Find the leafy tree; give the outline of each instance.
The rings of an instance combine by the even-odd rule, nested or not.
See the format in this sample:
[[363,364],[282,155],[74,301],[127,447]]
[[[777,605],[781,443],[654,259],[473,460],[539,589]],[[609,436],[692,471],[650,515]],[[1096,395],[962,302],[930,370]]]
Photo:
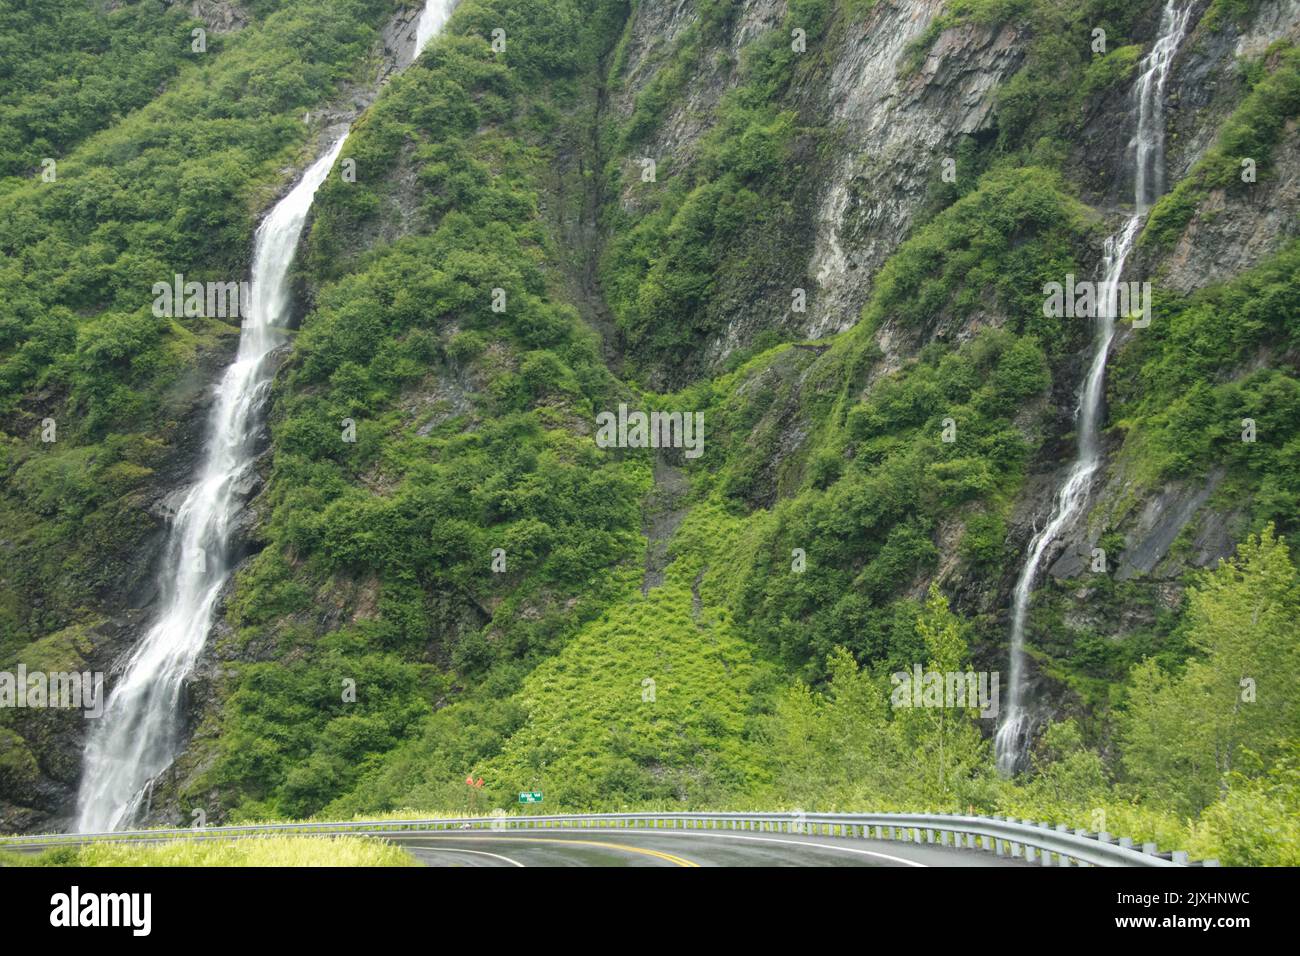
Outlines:
[[967,781],[987,766],[987,744],[978,731],[979,703],[966,696],[960,703],[947,697],[948,676],[966,673],[968,649],[962,621],[951,611],[946,598],[935,583],[931,585],[927,599],[915,621],[915,628],[924,645],[927,656],[926,671],[940,676],[945,696],[933,707],[927,698],[924,706],[897,709],[894,724],[910,790],[918,800],[929,805],[949,806],[961,801]]
[[1078,723],[1072,719],[1052,723],[1044,733],[1041,753],[1034,755],[1035,775],[1030,785],[1030,792],[1044,803],[1060,807],[1088,808],[1098,805],[1110,797],[1108,773],[1099,754],[1085,746]]
[[773,769],[772,795],[776,803],[805,808],[852,805],[856,800],[883,800],[892,789],[890,782],[896,771],[893,759],[893,740],[889,730],[887,683],[864,669],[860,669],[849,652],[840,646],[830,653],[825,666],[830,676],[824,689],[819,692],[802,683],[793,684],[780,695],[765,735]]
[[1224,562],[1189,590],[1185,627],[1195,654],[1180,677],[1166,674],[1151,660],[1137,666],[1132,673],[1127,711],[1122,727],[1125,769],[1132,780],[1151,797],[1190,810],[1201,810],[1227,791],[1233,772],[1255,777],[1281,755],[1300,728],[1300,648],[1294,638],[1300,630],[1300,581],[1284,542],[1270,526],[1243,542],[1234,559]]
[[1207,809],[1203,817],[1205,828],[1211,836],[1221,864],[1232,866],[1300,866],[1300,746],[1293,742],[1289,751],[1263,778],[1234,778],[1225,798]]

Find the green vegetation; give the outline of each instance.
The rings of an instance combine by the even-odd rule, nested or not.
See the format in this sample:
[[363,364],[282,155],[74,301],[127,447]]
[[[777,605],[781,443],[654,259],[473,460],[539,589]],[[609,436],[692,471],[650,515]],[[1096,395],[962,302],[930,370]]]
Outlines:
[[[907,664],[916,659],[907,601],[897,606],[891,599],[932,572],[938,557],[932,533],[948,515],[997,515],[1021,476],[1028,448],[1011,419],[1021,402],[1044,395],[1049,381],[1045,360],[1034,339],[989,331],[962,349],[944,354],[938,347],[927,350],[916,365],[876,384],[868,401],[848,408],[842,428],[825,437],[822,454],[842,463],[837,480],[824,489],[813,487],[775,507],[768,531],[756,543],[755,559],[743,587],[739,610],[753,637],[791,665],[819,668],[834,645],[846,646],[860,660]],[[809,571],[791,574],[789,555],[795,547],[807,550]],[[733,473],[723,488],[744,487]],[[952,429],[955,440],[945,441],[945,429]]]
[[[467,3],[460,5],[447,35],[397,81],[347,143],[361,170],[373,170],[379,156],[407,156],[430,193],[419,214],[425,232],[383,246],[319,292],[315,310],[305,318],[271,421],[277,452],[268,491],[267,546],[241,575],[231,615],[235,646],[275,645],[279,662],[234,667],[216,763],[193,788],[229,787],[245,796],[244,814],[311,814],[350,791],[435,708],[468,695],[474,719],[498,727],[500,702],[540,660],[556,653],[621,587],[609,570],[639,554],[639,503],[648,486],[648,460],[610,458],[576,428],[614,401],[619,386],[600,361],[596,338],[560,299],[543,265],[557,253],[538,212],[547,156],[542,134],[554,135],[559,116],[547,116],[534,80],[548,84],[557,103],[576,97],[574,72],[596,56],[594,48],[572,56],[559,25],[609,17],[609,37],[619,27],[609,4]],[[363,224],[391,186],[377,173],[354,185],[329,184],[318,194],[310,264],[316,282],[338,274],[341,261],[324,253]],[[556,38],[499,64],[486,41],[485,23],[519,24]],[[322,636],[308,623],[321,602],[335,602],[342,582],[369,607]],[[448,102],[475,104],[463,119],[429,107],[431,89]],[[435,717],[432,726],[459,729],[455,711]],[[356,680],[357,703],[344,701],[343,680]],[[492,310],[492,288],[505,290],[505,311]],[[356,442],[341,440],[345,418],[356,422]],[[481,759],[472,741],[458,742],[454,751]],[[506,563],[494,571],[496,549]]]
[[1245,71],[1249,92],[1222,128],[1215,144],[1171,191],[1159,200],[1151,212],[1140,242],[1147,247],[1169,246],[1178,239],[1200,205],[1212,191],[1224,189],[1240,197],[1251,188],[1250,183],[1266,180],[1270,176],[1272,151],[1300,113],[1300,48],[1280,40],[1260,61]]
[[[683,373],[698,374],[700,347],[734,316],[734,299],[762,294],[788,301],[790,287],[809,284],[791,270],[810,236],[798,187],[812,175],[823,134],[788,101],[790,89],[803,77],[824,66],[823,40],[840,8],[828,0],[794,0],[782,24],[747,47],[738,68],[739,84],[724,95],[690,165],[679,169],[672,156],[645,156],[638,151],[654,127],[672,90],[684,97],[680,78],[696,67],[701,43],[725,27],[734,5],[713,0],[674,50],[652,84],[638,96],[634,112],[620,128],[606,134],[608,193],[626,200],[606,209],[606,224],[613,234],[600,262],[601,285],[633,366],[628,371],[655,384],[683,385]],[[810,52],[807,56],[792,52],[789,37],[795,27],[805,30]],[[643,182],[643,158],[656,161],[655,181]]]
[[741,524],[712,508],[694,511],[674,540],[674,556],[663,585],[641,597],[637,582],[629,581],[631,593],[600,619],[580,630],[561,652],[537,667],[522,684],[517,703],[528,716],[507,741],[500,756],[482,770],[501,786],[505,800],[521,789],[541,789],[563,805],[598,807],[611,810],[643,801],[712,805],[752,788],[756,757],[749,736],[752,700],[771,679],[767,667],[755,663],[750,644],[740,638],[724,609],[726,592],[737,585],[735,569],[707,557],[739,544]]
[[1189,846],[1198,854],[1220,858],[1225,865],[1273,865],[1300,860],[1300,831],[1293,825],[1297,808],[1295,734],[1300,715],[1300,696],[1296,692],[1300,655],[1293,638],[1300,624],[1300,576],[1283,541],[1269,528],[1243,543],[1235,558],[1202,575],[1189,591],[1181,626],[1192,652],[1185,664],[1171,669],[1151,658],[1134,667],[1125,688],[1119,728],[1120,761],[1110,765],[1084,746],[1076,727],[1062,724],[1049,731],[1045,756],[1034,779],[1002,796],[1002,804],[1020,815],[1076,821],[1078,825]]
[[[189,52],[189,21],[170,14],[152,29],[153,43],[181,51],[186,64],[157,96],[154,60],[135,56],[131,33],[156,12],[143,3],[107,16],[108,34],[98,33],[99,15],[57,4],[64,17],[38,32],[40,48],[52,42],[65,50],[43,73],[16,70],[17,47],[0,47],[0,69],[25,73],[35,85],[25,98],[18,87],[5,102],[35,123],[50,107],[42,76],[55,86],[81,69],[83,44],[109,43],[115,54],[93,59],[75,105],[58,96],[60,124],[50,141],[71,151],[57,155],[57,179],[9,179],[0,190],[0,481],[0,537],[11,543],[10,572],[0,584],[0,656],[41,635],[87,619],[85,609],[106,594],[136,584],[122,577],[156,526],[140,505],[157,471],[177,450],[171,441],[201,384],[190,377],[202,357],[231,348],[236,327],[216,321],[154,318],[152,284],[182,272],[188,279],[230,281],[245,275],[254,223],[283,180],[284,165],[302,158],[307,131],[301,116],[355,74],[393,0],[302,0],[197,54]],[[114,107],[95,98],[104,85],[126,96],[146,81],[152,99],[93,137],[84,124],[110,121]],[[56,441],[41,441],[49,419],[56,427]],[[117,68],[146,71],[127,78],[112,73]],[[27,16],[5,4],[5,16]]]
[[924,327],[938,320],[962,319],[994,302],[1012,320],[1016,333],[1032,335],[1062,350],[1081,344],[1061,322],[1043,317],[1042,290],[1044,282],[1071,271],[1084,247],[1088,217],[1085,207],[1068,195],[1056,173],[1031,166],[994,170],[981,177],[974,188],[929,223],[917,230],[880,271],[877,295],[863,312],[869,329],[890,317],[903,326]]
[[[986,804],[993,782],[988,744],[977,730],[979,706],[968,698],[959,706],[915,706],[914,694],[887,675],[887,668],[860,669],[845,648],[836,648],[826,660],[829,678],[822,692],[797,684],[785,691],[762,728],[765,747],[774,768],[772,785],[765,798],[781,806],[844,808],[862,806],[938,807],[958,809],[975,802]],[[965,628],[936,587],[932,587],[924,605],[917,608],[908,624],[926,671],[946,673],[968,670]]]
[[77,848],[57,848],[32,856],[0,851],[0,865],[13,866],[130,867],[146,866],[163,867],[398,867],[418,865],[405,850],[382,841],[361,837],[296,837],[270,836],[222,841],[179,840],[149,845],[135,845],[127,843],[94,843]]
[[1300,681],[1300,651],[1293,639],[1300,622],[1300,579],[1282,541],[1273,536],[1272,526],[1243,544],[1235,560],[1190,589],[1184,624],[1194,653],[1181,674],[1171,676],[1152,661],[1135,668],[1122,733],[1125,770],[1142,791],[1160,794],[1177,809],[1200,811],[1228,790],[1234,777],[1255,778],[1285,755],[1300,717],[1300,698],[1294,690]]
[[[1226,467],[1234,484],[1255,489],[1252,507],[1255,528],[1272,521],[1282,530],[1295,531],[1300,510],[1300,369],[1282,356],[1294,352],[1300,338],[1295,322],[1295,300],[1300,291],[1300,245],[1292,243],[1260,266],[1223,285],[1205,289],[1186,299],[1168,293],[1158,299],[1159,322],[1153,322],[1114,363],[1110,389],[1117,400],[1111,412],[1113,428],[1124,436],[1123,457],[1132,462],[1149,485],[1171,477],[1201,476],[1215,466]],[[1278,360],[1247,371],[1255,355],[1278,355]],[[1255,422],[1254,441],[1244,441],[1245,418]]]
[[[37,5],[7,0],[0,4],[0,176],[0,193],[19,186],[20,178],[39,172],[42,159],[61,157],[93,133],[120,121],[125,115],[149,103],[192,57],[190,31],[201,23],[187,16],[183,8],[142,0],[118,4],[113,9],[79,0],[48,0]],[[214,54],[222,41],[216,34],[208,51]]]

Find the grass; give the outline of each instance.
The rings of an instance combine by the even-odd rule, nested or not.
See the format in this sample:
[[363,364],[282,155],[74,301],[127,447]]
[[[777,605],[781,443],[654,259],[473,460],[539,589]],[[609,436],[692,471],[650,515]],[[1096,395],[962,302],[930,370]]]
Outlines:
[[97,843],[77,848],[56,848],[32,856],[0,850],[0,866],[159,867],[392,867],[417,865],[414,859],[399,847],[377,840],[352,836],[326,837],[274,836],[217,841],[178,840],[159,844],[141,845],[114,843]]
[[487,778],[511,782],[511,789],[542,788],[557,804],[615,810],[651,798],[685,807],[715,803],[726,794],[748,792],[758,770],[756,755],[746,737],[747,706],[766,670],[733,628],[721,592],[728,590],[726,556],[744,525],[710,504],[693,511],[674,541],[674,558],[663,585],[643,596],[631,580],[627,599],[581,630],[559,654],[543,663],[525,680],[519,697],[529,717],[505,744],[502,755],[483,771]]

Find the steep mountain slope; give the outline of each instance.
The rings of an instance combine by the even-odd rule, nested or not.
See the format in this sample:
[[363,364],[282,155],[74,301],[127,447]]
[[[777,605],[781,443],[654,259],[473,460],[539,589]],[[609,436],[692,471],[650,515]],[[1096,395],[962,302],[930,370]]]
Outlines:
[[[160,328],[130,297],[172,271],[219,276],[241,267],[257,210],[320,140],[296,115],[310,106],[322,123],[368,106],[344,148],[358,175],[322,186],[300,255],[302,322],[271,396],[268,451],[249,489],[244,562],[190,691],[189,749],[153,787],[151,818],[296,815],[503,805],[517,789],[543,789],[564,807],[820,802],[1056,808],[1175,805],[1129,724],[1141,698],[1130,669],[1154,655],[1174,684],[1218,651],[1192,582],[1266,527],[1294,536],[1300,508],[1296,247],[1300,10],[1294,0],[1194,0],[1165,95],[1167,193],[1151,211],[1126,275],[1155,289],[1151,326],[1122,322],[1108,375],[1105,463],[1082,518],[1047,556],[1029,617],[1034,773],[1017,784],[998,780],[986,750],[995,722],[966,712],[956,726],[888,710],[888,673],[931,663],[1005,671],[1009,592],[1071,456],[1076,395],[1093,339],[1089,321],[1044,314],[1045,284],[1099,276],[1102,241],[1129,212],[1125,154],[1133,127],[1128,91],[1165,4],[1036,0],[549,0],[463,0],[445,35],[371,101],[372,80],[410,13],[389,2],[246,3],[237,49],[180,69],[177,88],[74,147],[59,177],[90,211],[29,181],[5,180],[5,343],[4,626],[0,662],[105,668],[147,621],[159,523],[192,467],[203,402],[230,326],[186,319]],[[9,828],[59,821],[76,779],[81,732],[65,715],[0,713],[0,809]],[[170,96],[186,96],[195,130],[228,123],[219,184],[177,194],[145,146],[178,111]],[[250,51],[326,64],[335,92],[303,86],[229,117],[204,114],[200,90],[240,77]],[[704,414],[704,451],[600,447],[597,416],[620,406]],[[1240,792],[1285,771],[1285,741],[1296,739],[1294,691],[1272,691],[1273,722],[1236,736],[1267,754]],[[166,244],[101,195],[110,175],[148,184],[184,239]],[[1233,573],[1265,577],[1284,621],[1300,622],[1296,588],[1266,532]],[[1057,775],[1085,763],[1089,788],[1062,796]],[[39,421],[69,415],[55,452],[40,442]],[[1186,797],[1185,814],[1234,798],[1225,791]],[[310,22],[323,39],[303,49],[293,24]],[[97,216],[117,229],[84,238]]]
[[[230,17],[230,4],[195,4],[207,22],[170,3],[94,4],[67,2],[4,5],[4,74],[28,77],[28,84],[5,84],[6,136],[23,137],[23,121],[48,131],[28,142],[53,161],[0,180],[3,358],[0,362],[4,441],[0,526],[6,566],[0,584],[0,665],[10,670],[23,660],[48,670],[109,670],[138,636],[157,592],[157,563],[166,523],[197,463],[212,383],[234,349],[237,324],[215,318],[156,317],[153,284],[180,274],[197,281],[233,281],[245,275],[256,217],[287,184],[292,167],[315,150],[337,118],[311,110],[332,100],[340,111],[360,110],[378,88],[376,76],[385,59],[397,56],[413,13],[385,0],[307,3],[255,2]],[[14,825],[38,820],[66,804],[78,781],[84,722],[65,713],[3,710],[6,754],[14,769],[4,791],[17,807]],[[77,97],[100,96],[84,108],[58,87],[61,68],[78,76]],[[166,57],[129,55],[133,43],[164,52]],[[26,65],[40,54],[49,70],[29,72]],[[208,29],[203,51],[195,49],[195,29]]]

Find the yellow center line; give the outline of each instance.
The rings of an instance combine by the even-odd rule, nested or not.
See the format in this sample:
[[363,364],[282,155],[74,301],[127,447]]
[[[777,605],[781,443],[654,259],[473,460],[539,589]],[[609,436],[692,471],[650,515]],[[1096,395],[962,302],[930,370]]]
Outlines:
[[700,864],[683,857],[653,849],[609,842],[598,841],[518,837],[499,837],[492,836],[469,838],[476,840],[518,842],[535,842],[610,848],[657,858],[670,862],[680,867],[700,867]]

